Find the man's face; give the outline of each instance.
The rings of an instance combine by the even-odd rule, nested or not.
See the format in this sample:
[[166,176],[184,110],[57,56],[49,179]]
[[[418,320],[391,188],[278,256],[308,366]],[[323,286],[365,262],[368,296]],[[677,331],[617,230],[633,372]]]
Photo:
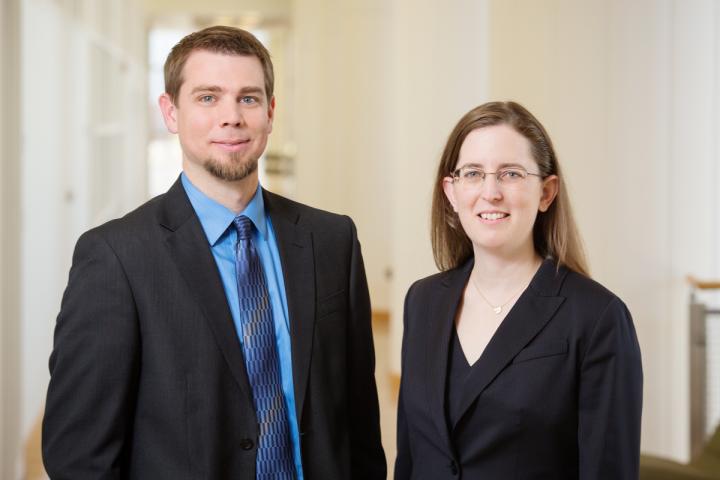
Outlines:
[[168,131],[178,134],[183,153],[183,166],[185,170],[201,167],[215,177],[227,181],[238,181],[250,175],[256,175],[258,160],[266,148],[268,136],[271,132],[274,110],[274,98],[268,102],[264,84],[264,74],[259,58],[252,56],[231,55],[198,50],[190,54],[183,69],[184,81],[174,102],[165,94],[160,97],[160,105]]

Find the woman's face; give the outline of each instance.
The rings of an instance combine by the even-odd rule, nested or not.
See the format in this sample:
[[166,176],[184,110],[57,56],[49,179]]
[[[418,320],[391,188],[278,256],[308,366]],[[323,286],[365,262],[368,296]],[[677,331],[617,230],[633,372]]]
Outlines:
[[[509,256],[522,253],[534,248],[532,233],[537,214],[547,210],[557,194],[558,180],[554,174],[544,179],[531,174],[539,174],[539,169],[532,156],[530,142],[508,125],[497,125],[473,130],[465,139],[460,150],[456,170],[465,167],[460,178],[445,177],[443,181],[444,192],[458,215],[463,228],[472,242],[476,253],[488,253]],[[505,172],[498,175],[487,173],[482,181],[483,172]],[[529,173],[523,180],[523,172]]]

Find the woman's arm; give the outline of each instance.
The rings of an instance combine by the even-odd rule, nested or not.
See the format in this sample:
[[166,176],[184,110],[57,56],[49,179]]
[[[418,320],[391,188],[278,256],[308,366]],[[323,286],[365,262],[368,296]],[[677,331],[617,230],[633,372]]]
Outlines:
[[634,480],[638,478],[643,379],[640,350],[631,316],[621,299],[614,298],[607,306],[595,326],[581,364],[578,402],[579,414],[578,440],[579,446],[579,479],[584,480]]
[[[394,480],[407,480],[411,478],[412,470],[412,458],[410,450],[408,431],[404,408],[403,397],[403,383],[401,379],[398,402],[397,421],[397,454],[395,463],[394,476]],[[401,353],[401,374],[405,372],[406,343],[408,336],[408,300],[412,290],[411,286],[406,295],[404,304],[403,335]]]

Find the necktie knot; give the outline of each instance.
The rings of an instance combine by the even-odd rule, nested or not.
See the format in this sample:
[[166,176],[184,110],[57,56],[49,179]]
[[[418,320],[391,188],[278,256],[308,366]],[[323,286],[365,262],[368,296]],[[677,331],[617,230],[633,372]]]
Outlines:
[[241,215],[234,218],[233,222],[237,231],[239,241],[240,240],[246,240],[251,239],[253,226],[252,222],[246,215]]

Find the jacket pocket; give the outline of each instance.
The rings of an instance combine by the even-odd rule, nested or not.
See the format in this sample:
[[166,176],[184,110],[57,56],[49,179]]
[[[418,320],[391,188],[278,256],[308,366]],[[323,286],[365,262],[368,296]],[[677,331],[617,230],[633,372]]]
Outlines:
[[532,344],[520,351],[516,357],[514,358],[512,363],[517,363],[551,356],[564,355],[568,353],[568,344],[566,340],[551,340]]
[[345,290],[341,290],[318,300],[317,311],[317,318],[319,319],[338,311],[344,311],[347,307],[347,296]]

